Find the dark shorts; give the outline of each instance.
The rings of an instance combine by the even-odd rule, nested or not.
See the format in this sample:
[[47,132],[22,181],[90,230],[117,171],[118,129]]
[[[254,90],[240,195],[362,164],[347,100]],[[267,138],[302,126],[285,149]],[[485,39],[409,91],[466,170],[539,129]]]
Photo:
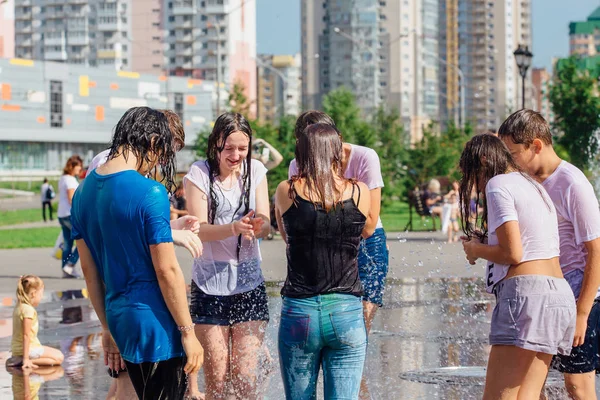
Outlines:
[[597,371],[600,367],[600,358],[599,354],[600,347],[599,343],[600,321],[600,304],[599,300],[595,300],[588,319],[588,325],[584,344],[573,348],[570,356],[565,356],[559,355],[555,356],[552,363],[552,367],[563,373],[575,374],[588,373],[593,371]]
[[382,306],[383,304],[383,295],[385,287],[385,281],[388,273],[389,261],[389,252],[387,249],[387,240],[385,232],[383,228],[378,228],[370,238],[361,241],[359,248],[358,259],[359,276],[364,289],[363,300]]
[[253,321],[269,321],[268,299],[264,282],[254,289],[250,291],[229,296],[223,296],[211,295],[204,293],[192,280],[191,289],[191,300],[190,311],[194,324],[229,326],[239,323]]
[[149,400],[183,400],[187,387],[187,379],[184,371],[184,367],[187,361],[185,357],[178,357],[157,362],[145,362],[138,364],[126,362],[128,374],[136,393],[140,399]]

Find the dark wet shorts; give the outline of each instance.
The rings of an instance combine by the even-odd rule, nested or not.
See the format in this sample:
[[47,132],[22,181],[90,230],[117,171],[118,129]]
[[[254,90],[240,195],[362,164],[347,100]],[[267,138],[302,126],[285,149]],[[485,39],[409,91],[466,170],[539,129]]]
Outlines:
[[108,368],[107,372],[110,377],[115,379],[119,378],[119,375],[127,372],[127,369],[113,370],[110,368]]
[[522,275],[504,279],[494,287],[497,302],[492,315],[491,327],[489,339],[491,345],[503,345],[514,346],[532,351],[550,354],[570,354],[575,330],[576,310],[575,300],[572,290],[565,279],[539,275]]
[[269,321],[268,299],[264,282],[254,289],[250,291],[228,296],[223,296],[211,295],[204,293],[192,280],[191,289],[191,300],[190,311],[194,324],[229,326],[239,323],[253,321]]
[[126,362],[128,374],[136,393],[140,399],[149,400],[183,400],[187,387],[187,379],[184,368],[187,361],[186,357],[177,357],[172,359],[156,362],[145,362],[138,364]]
[[359,276],[364,289],[363,300],[382,306],[386,277],[388,273],[389,261],[389,252],[387,248],[387,240],[385,232],[383,228],[378,228],[370,238],[361,241],[359,248],[358,259]]
[[600,326],[600,301],[596,299],[590,313],[588,320],[588,324],[584,344],[572,349],[570,356],[565,356],[559,355],[555,356],[552,362],[552,368],[556,369],[562,373],[575,374],[588,373],[600,369],[600,358],[599,354],[600,348],[599,338]]

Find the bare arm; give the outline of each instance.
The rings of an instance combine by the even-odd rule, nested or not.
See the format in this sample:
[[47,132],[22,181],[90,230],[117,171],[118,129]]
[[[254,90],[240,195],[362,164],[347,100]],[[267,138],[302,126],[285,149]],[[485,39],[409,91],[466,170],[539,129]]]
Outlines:
[[77,246],[80,257],[81,265],[89,295],[90,300],[104,330],[108,332],[108,327],[106,319],[105,304],[105,288],[101,277],[88,247],[83,239],[77,239]]
[[508,221],[496,229],[499,245],[490,245],[481,243],[474,239],[462,242],[468,257],[472,264],[479,258],[485,259],[494,263],[508,265],[515,265],[520,263],[523,255],[519,226],[517,221]]
[[263,238],[269,235],[270,229],[270,209],[269,204],[268,185],[267,178],[266,175],[258,186],[256,190],[256,203],[255,218],[259,218],[263,220],[261,227],[259,232],[255,232],[255,236],[258,238]]
[[[379,219],[381,207],[381,188],[376,188],[369,191],[370,203],[369,213],[367,219],[365,227],[363,231],[363,238],[367,238],[373,235],[375,231],[376,226]],[[363,198],[361,195],[361,200]]]
[[31,318],[23,318],[22,322],[23,336],[23,363],[25,364],[30,362],[29,355],[30,349],[30,345],[32,338],[32,326],[33,322]]
[[600,237],[589,242],[585,242],[585,246],[588,254],[587,257],[587,261],[584,272],[582,287],[579,298],[577,302],[577,311],[578,315],[589,316],[592,307],[597,294],[598,288],[600,285]]
[[357,184],[360,189],[360,201],[358,190],[354,194],[354,199],[361,213],[367,217],[367,220],[364,228],[363,229],[363,238],[366,231],[374,230],[377,220],[373,221],[369,219],[369,217],[371,206],[371,197],[364,194],[370,192],[368,188],[364,183],[360,182]]
[[259,144],[259,143],[269,150],[269,154],[267,159],[263,159],[261,155],[260,160],[268,170],[270,170],[276,167],[283,161],[283,157],[280,152],[276,149],[268,142],[259,138],[254,140],[254,143]]
[[75,189],[67,189],[67,197],[70,205],[72,205],[72,201],[75,191]]
[[278,186],[276,191],[275,200],[275,212],[279,231],[285,243],[287,244],[287,238],[286,233],[284,227],[282,216],[289,208],[291,206],[292,202],[288,195],[289,189],[289,183],[286,181],[282,181]]
[[245,234],[253,231],[253,225],[238,220],[231,224],[217,225],[208,224],[208,199],[207,195],[191,182],[186,179],[185,186],[187,201],[187,206],[189,214],[198,218],[200,224],[199,237],[203,242],[218,241],[241,234]]

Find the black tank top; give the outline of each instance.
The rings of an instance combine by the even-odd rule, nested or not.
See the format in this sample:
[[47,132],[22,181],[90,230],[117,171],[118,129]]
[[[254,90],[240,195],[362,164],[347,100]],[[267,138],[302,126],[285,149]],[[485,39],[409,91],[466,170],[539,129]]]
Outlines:
[[354,203],[354,191],[357,185],[353,184],[352,197],[333,207],[328,213],[321,205],[309,201],[296,194],[296,201],[282,216],[284,228],[287,238],[287,278],[281,293],[284,297],[305,298],[327,293],[344,293],[362,296],[362,286],[359,278],[357,257],[362,232],[367,219],[356,206],[360,201],[360,187],[358,195],[358,203]]

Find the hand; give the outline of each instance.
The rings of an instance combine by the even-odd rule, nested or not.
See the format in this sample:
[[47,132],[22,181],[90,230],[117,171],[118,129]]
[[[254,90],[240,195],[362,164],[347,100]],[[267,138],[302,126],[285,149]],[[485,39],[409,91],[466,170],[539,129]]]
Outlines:
[[24,370],[38,369],[38,366],[33,364],[31,360],[29,359],[25,360],[24,358],[22,366],[23,371]]
[[265,222],[263,218],[257,217],[258,218],[253,218],[251,219],[251,223],[253,226],[253,230],[254,236],[260,235],[263,226]]
[[583,345],[585,341],[585,337],[587,329],[588,321],[588,315],[581,314],[577,314],[574,339],[573,343],[573,347],[577,347]]
[[204,351],[197,338],[193,330],[188,332],[182,332],[182,344],[187,358],[187,362],[184,368],[185,373],[188,374],[197,373],[201,367],[203,363],[204,359]]
[[259,138],[253,138],[253,145],[258,145],[262,144],[263,146],[265,143],[265,141],[263,139]]
[[199,220],[196,216],[187,215],[171,221],[170,224],[172,230],[187,230],[191,231],[196,234],[200,233],[199,232],[200,226]]
[[120,352],[109,330],[105,329],[104,328],[102,336],[102,345],[104,352],[104,361],[106,366],[114,371],[124,370],[126,367],[125,363],[120,354]]
[[470,239],[469,238],[465,236],[461,236],[461,239],[463,244],[463,248],[467,259],[471,265],[475,265],[478,258],[475,254],[476,250],[476,249],[479,244],[476,240]]
[[195,259],[201,256],[203,251],[203,246],[197,234],[189,230],[172,230],[173,243],[178,246],[186,248]]
[[235,236],[241,235],[248,240],[252,240],[254,236],[254,227],[252,223],[252,219],[254,216],[254,211],[252,210],[239,220],[233,222],[232,227],[233,225],[233,232]]

